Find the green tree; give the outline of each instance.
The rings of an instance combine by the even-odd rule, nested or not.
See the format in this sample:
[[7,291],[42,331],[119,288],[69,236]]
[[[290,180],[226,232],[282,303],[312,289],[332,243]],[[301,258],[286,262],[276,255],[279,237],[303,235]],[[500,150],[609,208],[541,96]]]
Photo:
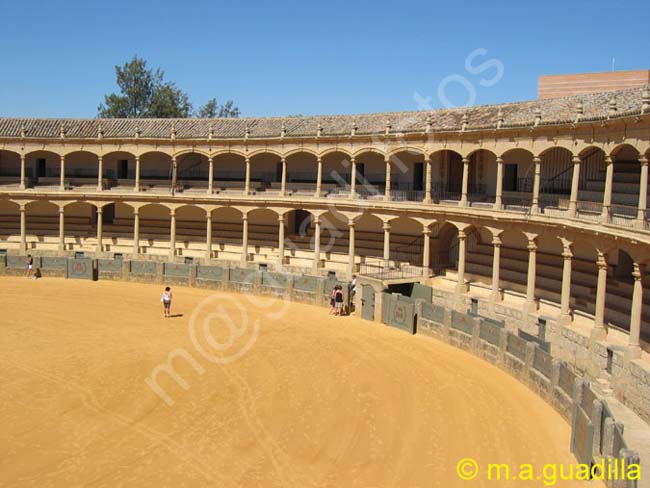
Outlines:
[[[104,118],[185,118],[193,116],[193,107],[187,94],[173,83],[164,80],[164,73],[159,67],[155,71],[147,66],[147,62],[136,55],[122,66],[115,66],[116,80],[120,93],[112,93],[104,96],[104,102],[98,106],[98,116]],[[241,114],[231,99],[224,104],[220,106],[214,98],[200,108],[196,115],[200,117],[237,117]]]
[[239,109],[234,106],[234,102],[231,100],[226,101],[223,105],[219,105],[216,99],[212,97],[205,105],[201,106],[196,116],[200,118],[233,117],[239,117],[240,113]]

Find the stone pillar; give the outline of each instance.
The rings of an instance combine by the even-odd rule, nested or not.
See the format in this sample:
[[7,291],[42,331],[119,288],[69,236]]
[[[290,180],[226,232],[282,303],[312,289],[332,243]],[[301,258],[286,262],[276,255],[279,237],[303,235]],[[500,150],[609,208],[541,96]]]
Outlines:
[[97,191],[100,192],[103,190],[103,158],[102,156],[98,156],[98,174]]
[[20,173],[20,184],[19,189],[22,190],[26,189],[26,177],[25,158],[24,154],[21,154],[20,157],[21,164]]
[[281,162],[281,185],[280,194],[281,196],[285,196],[286,192],[286,188],[287,168],[286,159],[282,157]]
[[492,277],[492,281],[491,300],[495,303],[500,301],[500,292],[499,288],[500,276],[500,253],[501,239],[497,236],[495,236],[492,241],[493,247],[493,256]]
[[171,208],[170,213],[170,239],[169,256],[170,260],[173,260],[175,255],[176,233],[176,210]]
[[467,157],[462,159],[463,166],[462,183],[460,205],[463,206],[468,206],[468,190],[469,168],[469,163],[470,161]]
[[570,298],[571,296],[571,270],[572,260],[571,244],[567,240],[563,245],[563,253],[562,251],[563,263],[562,281],[561,290],[560,317],[560,325],[564,325],[571,322]]
[[391,201],[391,164],[390,157],[387,156],[385,160],[386,165],[385,184],[385,195],[384,199],[387,201]]
[[61,156],[60,159],[60,184],[59,188],[61,192],[65,190],[65,156]]
[[537,304],[535,296],[536,266],[536,255],[537,245],[535,239],[529,239],[527,248],[529,252],[528,261],[527,287],[526,290],[526,313],[534,313],[537,309]]
[[317,176],[315,196],[316,198],[320,198],[321,197],[322,187],[322,161],[321,157],[317,157]]
[[208,181],[208,189],[207,193],[212,195],[213,191],[214,169],[214,162],[212,157],[211,157],[209,158],[208,159],[209,168]]
[[423,247],[423,276],[428,276],[428,269],[430,265],[430,241],[431,229],[426,225],[423,230],[423,236],[424,240]]
[[630,332],[628,342],[628,356],[632,359],[641,357],[640,339],[642,312],[643,302],[642,304],[643,293],[641,268],[639,264],[635,262],[633,265],[633,271],[632,275],[634,280],[632,302],[630,320]]
[[348,259],[347,274],[350,279],[354,273],[355,255],[355,222],[353,219],[349,219],[348,225],[349,229],[349,246]]
[[387,267],[390,260],[390,230],[391,226],[389,222],[384,222],[383,225],[384,236],[383,249],[383,259]]
[[466,234],[464,230],[459,230],[458,233],[458,273],[457,278],[456,293],[460,294],[466,292],[467,290],[464,277],[465,269],[466,247]]
[[135,162],[135,184],[134,189],[137,193],[141,190],[140,185],[140,176],[141,170],[140,157],[136,155]]
[[534,214],[539,213],[539,200],[541,177],[541,160],[538,156],[533,158],[534,168],[533,193],[532,197],[531,212]]
[[173,195],[175,194],[177,183],[177,161],[175,157],[172,157],[172,175],[171,194]]
[[595,310],[594,329],[591,335],[597,340],[602,340],[606,338],[606,331],[604,323],[604,319],[606,296],[607,272],[607,264],[606,257],[602,252],[598,251],[598,257],[596,262],[598,268],[596,297]]
[[320,220],[318,216],[313,217],[314,229],[314,257],[312,267],[313,272],[317,274],[320,263],[320,243],[321,235]]
[[572,157],[573,167],[572,182],[571,191],[569,205],[569,215],[571,218],[575,218],[577,213],[578,191],[579,187],[580,167],[581,159],[577,156]]
[[246,157],[245,160],[245,178],[244,195],[249,195],[250,191],[250,158]]
[[206,248],[205,259],[209,261],[212,256],[212,211],[207,209],[206,214]]
[[502,158],[498,157],[496,160],[497,165],[496,186],[496,191],[494,209],[497,210],[501,210],[503,207],[502,199],[503,187],[503,165],[504,163]]
[[638,203],[638,213],[637,218],[639,227],[643,229],[646,216],[648,185],[648,159],[642,156],[639,160],[641,173],[640,174],[640,185]]
[[242,251],[241,260],[242,264],[246,264],[248,261],[248,217],[246,213],[242,217],[243,230],[242,237]]
[[20,206],[20,246],[19,251],[22,255],[25,253],[27,248],[26,233],[26,208],[24,204]]
[[284,215],[278,215],[278,233],[279,231],[278,240],[278,264],[281,269],[284,264],[285,244],[285,222]]
[[431,193],[432,189],[432,172],[431,161],[430,157],[426,157],[425,162],[424,160],[425,166],[425,194],[423,199],[423,203],[428,204],[432,203]]
[[603,200],[603,205],[601,217],[601,223],[605,223],[609,222],[610,209],[611,205],[612,190],[613,180],[613,159],[609,156],[605,156],[606,168],[606,176],[604,193]]
[[133,249],[132,254],[136,257],[139,253],[139,227],[140,229],[139,222],[139,208],[134,208],[134,219],[133,242]]
[[61,252],[65,251],[65,211],[64,207],[59,207],[59,234],[58,251]]
[[96,252],[100,254],[103,250],[102,242],[103,238],[103,207],[98,206],[96,215],[97,219],[97,223]]
[[351,166],[350,189],[350,198],[353,199],[355,198],[356,188],[357,173],[356,168],[356,160],[353,156],[351,159]]

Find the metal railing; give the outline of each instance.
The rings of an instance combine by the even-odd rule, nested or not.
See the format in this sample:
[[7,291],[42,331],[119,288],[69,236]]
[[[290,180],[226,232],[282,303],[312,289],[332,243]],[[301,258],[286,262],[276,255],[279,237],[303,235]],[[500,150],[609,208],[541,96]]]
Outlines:
[[359,274],[364,276],[384,280],[413,278],[431,275],[431,269],[409,264],[403,264],[395,266],[391,266],[387,263],[383,264],[377,263],[361,263],[360,265]]

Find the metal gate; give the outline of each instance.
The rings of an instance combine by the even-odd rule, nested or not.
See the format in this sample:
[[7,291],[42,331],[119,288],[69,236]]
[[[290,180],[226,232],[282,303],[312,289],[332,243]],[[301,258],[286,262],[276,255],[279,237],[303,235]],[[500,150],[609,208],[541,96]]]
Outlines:
[[362,285],[362,311],[361,315],[363,319],[372,321],[374,320],[375,298],[375,293],[374,288],[370,285]]

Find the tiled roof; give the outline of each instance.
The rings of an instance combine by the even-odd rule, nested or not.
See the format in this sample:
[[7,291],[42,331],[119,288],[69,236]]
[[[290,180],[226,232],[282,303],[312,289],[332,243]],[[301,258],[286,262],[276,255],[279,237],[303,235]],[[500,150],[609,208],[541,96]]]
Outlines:
[[[279,137],[283,132],[288,137],[316,136],[319,130],[322,136],[349,135],[356,126],[356,134],[383,134],[389,125],[390,133],[424,132],[429,122],[431,132],[459,130],[465,126],[465,130],[495,128],[501,119],[501,127],[522,127],[534,125],[537,117],[539,125],[559,124],[576,121],[581,103],[581,120],[585,121],[639,114],[643,103],[650,105],[647,87],[558,98],[511,103],[425,111],[380,113],[353,115],[335,115],[288,117],[255,117],[208,119],[47,119],[21,118],[0,118],[0,137],[21,137],[23,130],[26,137],[39,138],[60,138],[62,127],[66,138],[97,138],[101,127],[104,138],[133,138],[138,131],[141,138],[170,138],[174,130],[176,139],[205,139],[211,132],[214,139],[236,139],[245,137],[258,138]],[[615,99],[615,112],[612,104]]]

